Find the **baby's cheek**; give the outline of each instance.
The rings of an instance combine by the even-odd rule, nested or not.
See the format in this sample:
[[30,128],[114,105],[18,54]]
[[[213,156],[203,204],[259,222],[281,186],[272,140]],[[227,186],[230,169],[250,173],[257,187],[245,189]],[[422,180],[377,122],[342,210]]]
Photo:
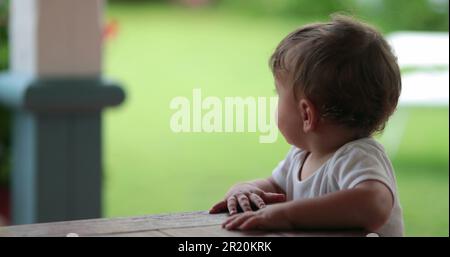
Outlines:
[[288,143],[292,144],[296,143],[300,140],[301,134],[301,128],[302,124],[300,124],[299,118],[294,115],[284,115],[280,113],[279,116],[279,124],[278,126],[280,131],[285,138]]
[[275,114],[276,112],[276,117],[277,123],[282,124],[285,122],[286,122],[287,117],[285,117],[290,115],[288,115],[288,111],[289,111],[287,107],[281,99],[280,99],[278,103],[277,108]]
[[284,137],[287,139],[291,137],[291,125],[288,117],[282,113],[279,112],[278,115],[278,123],[277,121],[278,128]]
[[282,111],[282,108],[277,108],[277,111],[275,113],[275,117],[276,123],[280,131],[282,131],[285,126],[285,123],[286,121]]

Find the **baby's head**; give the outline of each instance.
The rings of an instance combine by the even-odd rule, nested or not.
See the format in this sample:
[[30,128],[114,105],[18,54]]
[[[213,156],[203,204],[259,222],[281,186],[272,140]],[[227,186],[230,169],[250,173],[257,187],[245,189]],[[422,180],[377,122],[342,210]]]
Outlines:
[[353,135],[354,139],[367,136],[382,131],[386,122],[395,109],[397,104],[401,89],[400,71],[396,59],[389,46],[380,33],[373,28],[348,17],[340,16],[334,16],[330,22],[311,24],[302,27],[294,31],[281,41],[270,59],[270,66],[274,75],[279,96],[278,117],[278,125],[280,130],[289,143],[296,145],[301,144],[302,138],[309,133],[315,133],[328,125],[348,129]]

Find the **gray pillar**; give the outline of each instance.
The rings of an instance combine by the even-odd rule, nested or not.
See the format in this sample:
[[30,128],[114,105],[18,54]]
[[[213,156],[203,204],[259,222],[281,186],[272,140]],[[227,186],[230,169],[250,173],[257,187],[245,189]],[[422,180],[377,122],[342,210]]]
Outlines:
[[124,99],[124,92],[118,85],[101,77],[101,38],[102,0],[14,0],[11,4],[11,71],[0,75],[0,103],[10,107],[13,112],[13,124],[12,133],[13,141],[11,178],[13,223],[18,224],[92,218],[100,217],[102,206],[102,130],[101,113],[103,108],[120,104]]

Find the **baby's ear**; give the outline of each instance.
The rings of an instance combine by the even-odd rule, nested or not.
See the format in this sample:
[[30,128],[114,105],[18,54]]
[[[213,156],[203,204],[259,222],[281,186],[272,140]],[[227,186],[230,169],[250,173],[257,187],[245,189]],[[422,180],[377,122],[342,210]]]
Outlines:
[[311,101],[305,98],[301,98],[299,102],[299,108],[302,121],[303,128],[302,128],[305,133],[313,131],[316,128],[318,119],[318,115],[317,111],[315,107]]

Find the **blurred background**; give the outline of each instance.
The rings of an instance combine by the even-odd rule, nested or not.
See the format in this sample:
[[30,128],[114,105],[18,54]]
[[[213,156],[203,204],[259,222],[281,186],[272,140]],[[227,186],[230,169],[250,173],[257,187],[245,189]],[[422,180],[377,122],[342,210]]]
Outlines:
[[[248,0],[244,1],[232,0],[109,0],[105,12],[104,55],[104,73],[120,81],[127,93],[127,100],[121,107],[105,111],[103,129],[104,168],[103,209],[106,217],[126,216],[209,209],[235,182],[269,176],[276,165],[286,154],[289,147],[280,134],[274,144],[259,144],[257,133],[173,133],[168,123],[174,111],[169,108],[170,101],[177,96],[192,97],[192,88],[201,88],[203,96],[274,96],[272,75],[268,67],[268,59],[275,47],[285,35],[305,23],[328,20],[331,13],[342,12],[353,15],[378,27],[392,43],[397,50],[404,80],[404,94],[398,109],[383,134],[376,136],[386,147],[395,168],[407,235],[448,236],[449,227],[448,146],[449,126],[448,95],[448,0],[442,0]],[[0,106],[0,214],[7,223],[9,215],[10,125],[8,110]],[[0,70],[8,69],[8,1],[0,1]],[[409,60],[416,55],[424,57]]]

